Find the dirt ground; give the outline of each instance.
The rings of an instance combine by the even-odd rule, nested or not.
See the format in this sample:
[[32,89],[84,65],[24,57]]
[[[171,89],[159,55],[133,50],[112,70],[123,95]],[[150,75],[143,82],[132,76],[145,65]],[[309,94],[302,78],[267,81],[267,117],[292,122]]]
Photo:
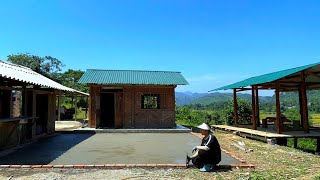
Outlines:
[[[256,169],[236,169],[206,173],[202,173],[197,169],[142,169],[138,168],[130,169],[111,170],[101,169],[52,169],[44,170],[40,169],[36,170],[20,169],[22,170],[4,169],[0,170],[0,180],[5,179],[53,179],[57,180],[64,179],[75,179],[79,180],[84,179],[196,179],[237,179],[241,180],[250,179],[320,179],[320,157],[312,154],[305,153],[301,151],[286,147],[269,145],[265,143],[252,140],[229,134],[217,132],[216,135],[222,147],[227,150],[234,153],[239,157],[256,166]],[[253,151],[246,151],[238,150],[233,144],[239,141],[244,142],[247,148]]]
[[205,179],[220,179],[226,176],[225,174],[230,172],[222,172],[202,173],[197,169],[142,169],[131,169],[109,170],[95,170],[85,169],[81,170],[77,169],[60,169],[38,170],[6,170],[0,172],[0,180],[6,180],[11,177],[12,180],[31,180],[36,179],[53,180],[66,180],[64,179],[73,180],[104,179],[116,180],[137,179],[149,180],[150,179],[160,180],[169,179],[189,180],[198,179],[200,180]]

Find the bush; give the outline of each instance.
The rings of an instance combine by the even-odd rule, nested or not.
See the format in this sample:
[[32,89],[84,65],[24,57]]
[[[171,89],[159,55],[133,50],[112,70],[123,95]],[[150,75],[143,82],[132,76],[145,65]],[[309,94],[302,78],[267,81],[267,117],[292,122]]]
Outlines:
[[203,123],[211,124],[225,124],[225,123],[221,117],[221,113],[220,113],[217,111],[209,111],[195,110],[191,110],[187,107],[185,106],[181,106],[176,109],[176,123],[189,126],[197,126]]
[[[250,103],[242,99],[237,99],[238,106],[238,110],[239,124],[252,124],[251,119],[252,111]],[[233,101],[229,101],[228,105],[225,109],[223,115],[224,113],[224,118],[228,125],[233,125],[234,123],[234,101],[232,100]]]
[[298,107],[294,107],[289,109],[288,109],[283,113],[288,119],[293,120],[299,120],[301,119],[300,115],[300,111],[299,111]]

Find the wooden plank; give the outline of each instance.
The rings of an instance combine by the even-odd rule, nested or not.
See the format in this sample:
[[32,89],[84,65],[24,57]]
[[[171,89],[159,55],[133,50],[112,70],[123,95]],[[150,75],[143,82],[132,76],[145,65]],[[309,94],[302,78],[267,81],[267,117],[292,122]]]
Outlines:
[[302,131],[296,132],[298,131],[293,132],[287,131],[282,134],[275,133],[267,131],[264,128],[260,130],[254,130],[247,128],[236,127],[224,125],[212,125],[213,128],[223,130],[231,131],[235,131],[253,135],[255,136],[259,136],[267,138],[308,138],[320,138],[320,132],[316,131],[310,131],[310,133],[306,133]]
[[94,85],[90,85],[90,102],[89,106],[90,108],[89,112],[90,110],[89,123],[89,127],[93,128],[97,128],[96,125],[96,116],[97,112],[96,105],[96,93]]
[[54,115],[53,115],[55,111],[53,108],[54,108],[53,103],[55,103],[54,100],[53,96],[55,95],[48,94],[47,97],[48,103],[48,107],[47,112],[48,110],[47,121],[47,133],[49,134],[53,134],[55,131],[55,122]]
[[123,127],[126,128],[133,128],[132,120],[133,114],[133,108],[132,103],[133,97],[132,88],[124,88],[123,91],[123,99],[124,105],[123,103],[124,112],[124,116],[123,123],[124,121]]
[[[135,112],[134,119],[135,128],[171,128],[175,126],[175,104],[174,91],[174,87],[168,88],[156,88],[152,87],[146,88],[135,87],[135,93],[134,91],[135,96],[134,105]],[[159,94],[160,96],[160,101],[162,101],[160,108],[161,109],[142,109],[141,106],[141,95],[143,94]]]
[[234,101],[234,123],[235,127],[238,127],[238,108],[237,97],[237,93],[236,89],[233,89]]
[[278,82],[276,85],[275,95],[276,93],[276,127],[277,133],[281,134],[281,127],[280,122],[281,124],[280,120],[281,116],[280,105],[280,94],[279,90],[280,86]]
[[18,142],[18,122],[14,122],[2,123],[0,121],[0,150],[3,149],[8,148],[14,146],[16,146]]
[[123,128],[123,123],[124,125],[123,118],[124,111],[123,106],[123,93],[121,92],[117,92],[119,93],[114,93],[115,95],[115,128]]

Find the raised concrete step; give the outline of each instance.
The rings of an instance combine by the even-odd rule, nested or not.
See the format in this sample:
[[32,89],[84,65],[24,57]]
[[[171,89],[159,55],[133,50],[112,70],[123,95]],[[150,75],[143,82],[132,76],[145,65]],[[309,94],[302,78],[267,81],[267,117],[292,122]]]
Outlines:
[[80,128],[73,131],[74,132],[84,133],[87,132],[104,133],[190,133],[191,131],[191,129],[185,127],[180,125],[177,125],[177,127],[173,129],[104,129],[86,128]]

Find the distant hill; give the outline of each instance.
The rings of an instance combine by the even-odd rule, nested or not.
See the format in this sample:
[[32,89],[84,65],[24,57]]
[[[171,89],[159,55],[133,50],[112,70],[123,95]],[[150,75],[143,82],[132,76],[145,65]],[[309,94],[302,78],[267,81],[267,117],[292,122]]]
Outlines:
[[208,93],[200,93],[184,92],[177,92],[175,93],[176,101],[177,106],[180,106],[189,104],[194,100],[198,98],[200,98],[204,96],[208,95]]
[[[218,93],[218,92],[207,94],[209,93],[202,93],[180,92],[176,92],[176,102],[177,106],[187,105],[192,104],[200,104],[205,106],[214,103],[229,102],[227,101],[233,100],[233,93]],[[281,106],[285,108],[295,107],[299,107],[299,96],[297,92],[281,92],[280,96]],[[307,92],[307,96],[309,108],[309,111],[314,112],[320,113],[320,90],[312,90]],[[275,106],[275,95],[271,96],[259,96],[259,102],[261,103],[270,104]],[[238,97],[251,102],[251,94],[247,94],[237,93],[237,97]]]
[[[181,92],[177,92],[176,94],[176,98],[177,106],[185,105],[190,104],[196,104],[207,105],[212,103],[223,102],[227,102],[231,100],[233,100],[233,94],[231,93],[217,93],[219,92],[213,93],[209,93],[211,94],[205,93],[199,93]],[[261,103],[268,102],[272,101],[273,98],[270,96],[260,96],[259,99]],[[245,100],[251,101],[251,95],[249,94],[245,94],[239,93],[238,92],[237,97],[241,98]]]

